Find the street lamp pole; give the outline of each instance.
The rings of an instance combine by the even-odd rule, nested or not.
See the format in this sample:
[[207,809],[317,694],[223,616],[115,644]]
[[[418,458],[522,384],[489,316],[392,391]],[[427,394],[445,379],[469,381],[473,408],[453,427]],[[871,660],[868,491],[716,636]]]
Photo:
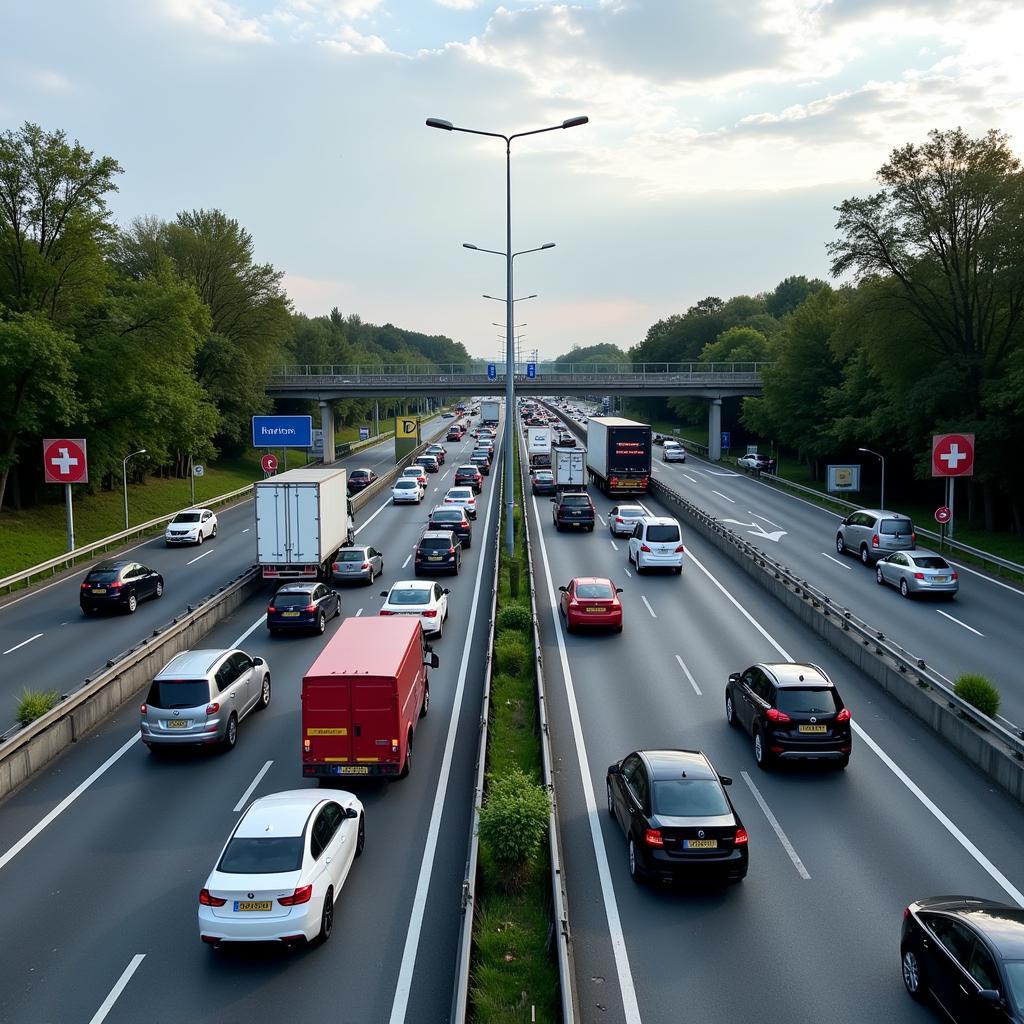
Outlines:
[[123,485],[124,507],[125,530],[129,530],[129,521],[128,498],[126,469],[128,461],[132,458],[137,455],[146,453],[147,449],[141,449],[131,453],[123,459]]
[[880,506],[881,510],[885,510],[885,457],[879,453],[864,447],[859,447],[858,451],[873,455],[881,460]]

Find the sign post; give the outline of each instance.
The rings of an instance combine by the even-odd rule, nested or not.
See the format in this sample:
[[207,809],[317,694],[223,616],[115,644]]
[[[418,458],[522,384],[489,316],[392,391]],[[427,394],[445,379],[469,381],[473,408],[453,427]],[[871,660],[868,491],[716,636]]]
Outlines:
[[945,507],[948,511],[948,536],[952,540],[954,532],[955,477],[973,476],[975,453],[975,434],[947,433],[933,436],[932,457],[932,477],[947,477],[947,494]]
[[67,551],[73,551],[75,546],[71,484],[88,482],[87,447],[86,439],[52,438],[43,440],[44,481],[48,483],[64,483],[66,510],[66,535]]
[[[936,522],[940,524],[940,550],[942,550],[946,535],[946,525],[951,521],[952,515],[952,509],[947,506],[936,508],[934,515]],[[949,488],[947,483],[947,492]]]

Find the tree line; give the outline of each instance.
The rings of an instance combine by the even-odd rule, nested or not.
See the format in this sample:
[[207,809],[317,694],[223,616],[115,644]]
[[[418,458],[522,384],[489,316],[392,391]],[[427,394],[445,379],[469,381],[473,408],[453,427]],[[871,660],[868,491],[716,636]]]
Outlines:
[[[148,453],[131,464],[136,477],[153,472],[186,474],[190,456],[197,461],[238,454],[249,446],[251,416],[274,410],[264,390],[273,366],[289,363],[359,363],[378,367],[389,363],[468,362],[466,349],[449,338],[370,324],[334,309],[328,316],[310,317],[295,312],[282,284],[283,272],[256,260],[253,236],[236,220],[216,208],[182,211],[169,221],[149,216],[118,227],[107,204],[124,169],[113,156],[99,156],[65,134],[30,124],[0,133],[0,404],[0,506],[22,507],[43,499],[41,440],[48,436],[85,436],[89,443],[90,487],[119,483],[123,456],[141,447]],[[374,403],[354,400],[336,405],[339,425],[366,422]],[[381,414],[406,411],[404,401],[396,400]],[[311,411],[308,405],[294,404],[289,411]]]

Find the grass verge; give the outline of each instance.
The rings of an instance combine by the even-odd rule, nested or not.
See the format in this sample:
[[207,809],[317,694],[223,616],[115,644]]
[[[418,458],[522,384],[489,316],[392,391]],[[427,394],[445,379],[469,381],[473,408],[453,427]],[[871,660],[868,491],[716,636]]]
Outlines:
[[[547,846],[517,874],[516,884],[510,887],[508,873],[481,839],[470,987],[471,1019],[480,1024],[557,1020],[559,1013],[559,984],[557,968],[547,947],[550,927],[550,879]],[[536,784],[542,783],[540,742],[537,728],[532,623],[526,566],[499,553],[495,673],[492,680],[487,767],[488,777],[502,776],[518,767]],[[521,509],[522,495],[516,445],[514,522],[517,554],[524,558],[525,540]]]

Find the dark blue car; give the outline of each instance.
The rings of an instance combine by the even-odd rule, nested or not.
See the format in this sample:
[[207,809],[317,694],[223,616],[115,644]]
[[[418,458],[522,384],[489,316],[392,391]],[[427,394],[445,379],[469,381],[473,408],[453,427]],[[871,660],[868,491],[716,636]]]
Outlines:
[[278,590],[267,609],[267,627],[272,636],[288,630],[312,631],[321,634],[325,632],[327,619],[341,614],[340,597],[337,592],[320,583],[314,582],[286,584]]

